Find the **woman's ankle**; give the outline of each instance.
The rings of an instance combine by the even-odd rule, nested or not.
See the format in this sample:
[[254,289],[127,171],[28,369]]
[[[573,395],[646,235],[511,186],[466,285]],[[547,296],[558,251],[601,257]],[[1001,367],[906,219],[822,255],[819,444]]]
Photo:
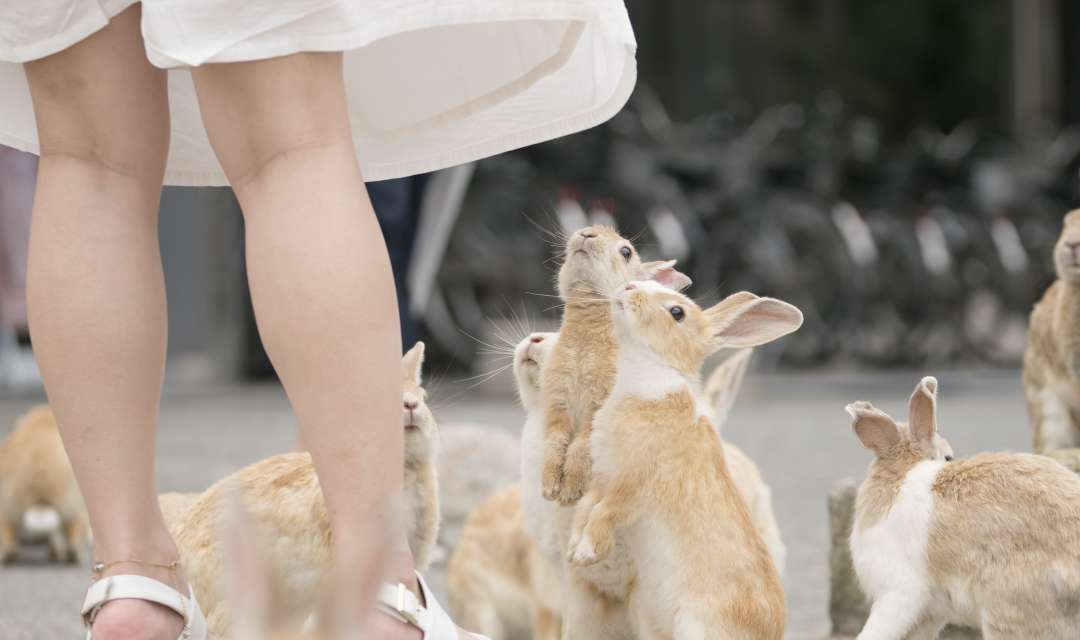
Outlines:
[[96,540],[93,561],[91,567],[94,580],[114,575],[131,574],[143,576],[157,580],[166,584],[186,595],[188,580],[176,545],[167,532],[157,540],[144,539],[136,542],[123,542],[116,544],[110,541]]

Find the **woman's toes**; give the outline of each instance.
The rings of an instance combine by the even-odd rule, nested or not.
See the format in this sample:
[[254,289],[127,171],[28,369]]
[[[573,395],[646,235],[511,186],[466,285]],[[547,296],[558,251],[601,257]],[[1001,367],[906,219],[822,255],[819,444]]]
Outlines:
[[92,626],[92,635],[95,640],[177,640],[183,628],[183,618],[172,610],[158,604],[136,599],[121,599],[107,603],[98,613]]

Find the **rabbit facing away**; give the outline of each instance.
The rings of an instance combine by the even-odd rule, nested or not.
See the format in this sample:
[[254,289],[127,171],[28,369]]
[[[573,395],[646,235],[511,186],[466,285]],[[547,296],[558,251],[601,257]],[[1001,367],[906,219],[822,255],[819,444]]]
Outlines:
[[984,453],[953,461],[951,448],[937,430],[937,380],[923,377],[910,398],[908,423],[899,423],[866,401],[847,405],[856,436],[876,457],[857,494],[850,546],[858,580],[872,602],[871,613],[858,638],[862,640],[934,639],[946,622],[981,627],[984,638],[995,640],[1060,640],[1077,637],[1080,628],[1080,478],[1049,458],[1030,454]]
[[[636,638],[735,638],[781,640],[786,621],[786,604],[778,572],[727,469],[724,449],[700,390],[700,369],[706,356],[724,347],[750,347],[772,341],[799,328],[803,314],[787,303],[746,293],[732,295],[704,312],[688,298],[655,282],[633,282],[613,296],[611,305],[618,350],[615,381],[610,395],[596,415],[591,438],[594,478],[589,492],[577,507],[569,550],[571,566],[586,566],[602,560],[622,539],[636,571],[627,609]],[[571,628],[573,638],[592,638],[594,630]]]
[[652,279],[678,290],[690,285],[690,279],[674,269],[674,261],[642,262],[631,242],[621,236],[611,226],[595,225],[575,231],[567,240],[563,261],[558,276],[558,294],[565,304],[558,345],[552,350],[541,380],[544,399],[545,444],[542,483],[544,497],[568,505],[576,503],[585,492],[590,476],[589,434],[594,414],[606,397],[613,383],[616,345],[612,334],[610,312],[607,297],[614,290],[632,280]]
[[515,484],[499,490],[474,509],[467,518],[448,564],[448,584],[451,608],[458,624],[476,631],[494,640],[530,637],[534,640],[560,640],[560,576],[556,565],[543,557],[524,528],[520,486]]
[[60,437],[55,417],[48,406],[40,405],[18,418],[14,429],[0,446],[0,563],[14,560],[19,544],[19,532],[27,515],[55,513],[57,517],[47,533],[49,556],[54,561],[78,563],[90,539],[88,515]]
[[1064,217],[1062,232],[1053,250],[1053,260],[1058,278],[1046,291],[1031,313],[1023,367],[1023,383],[1033,434],[1034,450],[1039,453],[1061,448],[1080,447],[1080,210],[1073,210]]
[[[311,596],[331,574],[333,548],[325,503],[309,453],[289,453],[273,456],[242,469],[217,482],[192,500],[183,494],[166,494],[158,499],[169,518],[166,522],[180,550],[182,560],[214,636],[229,637],[229,621],[222,605],[222,544],[216,519],[227,497],[237,490],[244,494],[251,520],[265,531],[269,541],[270,562],[282,569],[282,583],[288,595],[281,600],[296,610],[284,613],[300,615],[312,609]],[[438,444],[438,430],[421,385],[424,344],[419,342],[402,357],[403,395],[402,425],[405,442],[404,488],[401,507],[405,522],[404,526],[417,569],[423,572],[430,562],[439,527],[439,504],[435,460]]]

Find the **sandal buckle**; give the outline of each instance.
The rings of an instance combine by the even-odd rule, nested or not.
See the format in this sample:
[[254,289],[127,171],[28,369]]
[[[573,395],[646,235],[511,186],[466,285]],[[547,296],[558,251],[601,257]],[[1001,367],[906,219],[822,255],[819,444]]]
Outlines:
[[419,626],[419,619],[415,610],[411,608],[407,607],[407,596],[411,595],[406,587],[403,583],[398,583],[396,609],[399,614],[404,618],[406,622],[415,626]]

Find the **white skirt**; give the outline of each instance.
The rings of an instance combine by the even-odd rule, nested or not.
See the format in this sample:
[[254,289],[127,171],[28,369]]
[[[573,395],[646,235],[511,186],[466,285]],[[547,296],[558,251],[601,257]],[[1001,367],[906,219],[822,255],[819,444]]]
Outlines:
[[[303,51],[345,51],[344,65],[352,128],[360,164],[366,180],[390,179],[464,163],[589,128],[613,116],[627,100],[636,80],[635,42],[623,0],[142,0],[142,29],[149,61],[168,70],[172,133],[165,183],[179,185],[227,185],[202,126],[189,66],[267,58]],[[37,137],[31,102],[21,64],[63,50],[105,26],[109,20],[137,0],[0,0],[0,144],[38,153]]]

